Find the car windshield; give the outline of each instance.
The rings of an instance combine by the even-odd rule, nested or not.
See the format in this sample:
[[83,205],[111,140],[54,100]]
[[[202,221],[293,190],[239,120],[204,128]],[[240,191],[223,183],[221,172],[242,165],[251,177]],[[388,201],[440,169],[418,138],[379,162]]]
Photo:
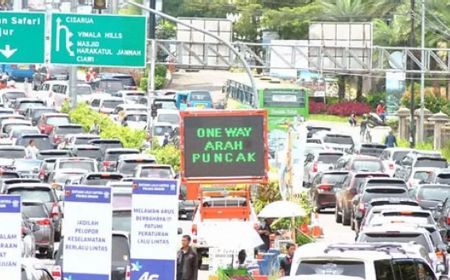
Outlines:
[[352,145],[354,144],[352,139],[350,136],[338,135],[328,135],[324,137],[324,142],[327,143],[337,144],[344,145]]
[[161,109],[176,110],[177,110],[176,103],[173,101],[155,101],[154,104],[157,105],[161,104]]
[[141,160],[139,161],[128,161],[122,162],[124,163],[119,166],[118,172],[126,174],[133,174],[136,169],[136,168],[139,164],[143,164],[154,163],[154,161],[150,160]]
[[37,188],[29,189],[13,188],[15,189],[9,189],[8,194],[15,195],[20,195],[23,201],[30,200],[38,201],[43,203],[47,203],[54,202],[54,200],[50,190],[48,189],[41,189]]
[[174,177],[169,169],[153,168],[143,168],[141,172],[140,177],[154,178],[158,178],[165,179],[163,178],[170,179]]
[[29,108],[33,108],[44,107],[46,106],[42,103],[38,102],[24,102],[26,103],[21,103],[19,106],[19,110],[21,110],[25,111]]
[[129,121],[142,122],[146,122],[147,120],[147,116],[145,115],[135,114],[137,115],[128,115],[125,119],[125,121]]
[[383,166],[381,162],[377,160],[355,160],[353,163],[353,170],[357,171],[374,172],[383,171]]
[[434,252],[434,249],[431,247],[424,234],[418,233],[412,233],[390,232],[384,233],[362,233],[360,238],[358,238],[358,241],[362,242],[375,243],[386,242],[390,243],[394,242],[403,243],[415,243],[423,246],[429,253]]
[[156,126],[153,128],[153,132],[154,136],[162,136],[166,133],[169,133],[169,135],[172,131],[172,127],[170,126]]
[[54,126],[65,125],[70,124],[69,118],[65,116],[60,116],[58,117],[47,117],[47,124],[50,125]]
[[117,235],[113,235],[112,240],[112,262],[127,262],[128,264],[129,258],[129,254],[130,254],[129,250],[129,246],[128,239],[124,236]]
[[107,153],[105,157],[105,161],[117,161],[120,155],[129,154],[137,154],[140,152],[136,151],[130,151],[124,150],[121,150],[117,151],[111,151],[107,152]]
[[318,158],[318,162],[320,163],[331,164],[335,164],[340,157],[342,157],[342,154],[320,154]]
[[26,154],[25,150],[17,149],[4,149],[0,150],[0,158],[16,159],[25,158]]
[[99,84],[98,88],[102,90],[103,91],[110,93],[113,93],[124,89],[124,85],[123,85],[122,81],[100,81]]
[[193,101],[202,101],[211,102],[211,94],[208,92],[192,92],[190,95],[190,99]]
[[409,154],[409,151],[397,151],[393,153],[393,160],[396,161],[402,160],[405,156]]
[[164,122],[174,124],[178,124],[180,122],[180,118],[178,114],[159,114],[157,120],[159,122]]
[[414,179],[420,180],[418,181],[420,182],[428,182],[432,174],[431,172],[427,171],[416,171],[414,174]]
[[[364,262],[354,261],[343,261],[332,259],[328,260],[309,260],[301,261],[296,272],[296,275],[337,275],[359,277],[363,279],[366,279]],[[326,277],[324,276],[324,280]]]
[[83,131],[82,127],[57,127],[55,134],[59,135],[76,134],[83,133]]
[[11,101],[16,100],[18,98],[25,98],[26,96],[27,95],[23,92],[6,92],[8,93],[4,93],[4,96],[6,100]]
[[77,95],[83,96],[81,95],[88,95],[92,94],[92,88],[89,86],[78,86],[77,85],[76,90]]
[[35,205],[22,205],[22,212],[26,217],[31,218],[44,218],[42,217],[48,218],[48,214],[46,213],[45,206],[41,205],[37,204],[39,205],[33,204]]
[[436,183],[441,184],[450,184],[450,173],[445,173],[443,174],[439,174],[436,179]]
[[370,189],[366,189],[362,199],[364,202],[368,202],[373,199],[376,198],[397,197],[409,198],[406,189],[400,188],[368,188]]
[[112,219],[113,226],[112,230],[130,232],[131,230],[131,211],[114,211],[113,214],[113,221]]
[[68,181],[76,180],[81,178],[85,173],[78,173],[72,172],[74,173],[69,172],[65,173],[67,172],[62,173],[58,172],[54,175],[53,180],[54,183],[64,184]]
[[77,157],[85,157],[95,159],[99,159],[102,157],[102,153],[100,149],[77,149],[75,153]]
[[102,104],[102,107],[109,108],[109,109],[113,109],[117,107],[118,105],[123,104],[123,101],[121,100],[104,100]]
[[89,176],[85,181],[86,184],[92,186],[98,186],[107,185],[108,182],[113,181],[118,181],[122,179],[122,176]]
[[62,163],[61,161],[59,168],[66,168],[81,169],[86,170],[89,172],[94,172],[95,170],[95,166],[94,162],[88,161],[63,161]]
[[415,167],[424,167],[441,168],[447,168],[447,161],[443,159],[418,159],[414,166]]
[[47,150],[52,149],[55,147],[51,143],[48,137],[47,136],[45,137],[24,137],[20,139],[21,140],[17,142],[16,145],[20,145],[25,146],[32,140],[33,140],[39,150]]
[[345,173],[341,174],[337,173],[335,174],[331,173],[333,174],[324,174],[321,180],[321,184],[332,184],[332,185],[343,182],[347,176],[348,174]]
[[42,162],[41,160],[23,159],[18,159],[14,161],[14,166],[17,171],[32,171],[40,167],[40,166]]
[[437,186],[422,186],[419,190],[418,195],[418,199],[422,200],[426,200],[443,201],[448,197],[450,196],[450,187],[446,187],[442,186],[443,187]]

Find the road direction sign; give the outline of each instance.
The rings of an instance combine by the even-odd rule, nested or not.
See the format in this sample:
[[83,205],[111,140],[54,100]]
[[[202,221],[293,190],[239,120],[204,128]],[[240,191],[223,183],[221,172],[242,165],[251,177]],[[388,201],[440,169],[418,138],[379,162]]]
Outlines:
[[61,64],[91,66],[124,67],[145,67],[146,63],[146,18],[142,16],[125,16],[103,15],[73,14],[52,14],[51,46],[50,63]]
[[45,14],[41,13],[28,13],[0,12],[0,63],[28,64],[43,63],[45,58]]

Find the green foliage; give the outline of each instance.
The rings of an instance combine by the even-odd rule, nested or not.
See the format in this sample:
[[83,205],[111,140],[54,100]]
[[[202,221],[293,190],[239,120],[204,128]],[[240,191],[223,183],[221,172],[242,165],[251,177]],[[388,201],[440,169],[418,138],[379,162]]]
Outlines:
[[151,150],[147,150],[146,153],[153,155],[154,155],[158,163],[162,164],[166,164],[170,165],[174,168],[175,172],[179,172],[180,170],[180,149],[173,145],[167,145],[163,147],[154,144],[152,149]]
[[156,37],[159,39],[172,39],[176,37],[176,24],[166,20],[161,20],[156,28]]
[[[155,89],[157,90],[161,89],[165,86],[166,80],[167,67],[164,65],[156,65],[155,68]],[[148,73],[149,69],[148,68],[144,71],[144,75],[140,80],[140,82],[139,86],[143,91],[147,91],[148,85]]]
[[101,138],[116,138],[120,140],[125,147],[130,148],[140,148],[145,140],[146,134],[145,130],[136,130],[126,127],[124,127],[118,124],[113,122],[109,117],[103,114],[97,112],[93,110],[86,104],[81,103],[74,109],[69,111],[69,115],[72,122],[80,124],[86,132],[89,131],[93,124],[96,122],[100,127],[101,135],[100,133]]
[[[126,4],[124,8],[121,9],[117,12],[121,15],[141,15],[142,13],[141,9],[130,4]],[[143,4],[143,0],[135,0],[134,2],[138,3],[139,4]]]
[[443,156],[443,157],[447,159],[447,161],[450,161],[450,142],[446,142],[444,146],[441,151]]
[[[418,142],[420,143],[416,143],[415,149],[422,150],[434,150],[433,147],[433,143],[429,142]],[[410,144],[408,140],[402,139],[397,139],[397,141],[398,147],[409,148],[410,146]]]
[[386,92],[382,91],[383,92],[369,92],[365,98],[365,102],[369,104],[371,108],[376,108],[376,107],[380,102],[381,101],[386,101]]
[[258,213],[268,204],[275,201],[281,200],[281,196],[279,190],[279,185],[278,181],[272,181],[267,185],[263,186],[259,186],[257,194],[257,199],[255,200],[253,205],[256,212],[257,213]]
[[[448,111],[449,102],[444,98],[440,96],[436,96],[432,91],[432,89],[426,87],[425,92],[425,107],[433,113],[437,113],[441,110],[445,112],[447,109]],[[411,95],[410,94],[410,90],[403,95],[403,96],[401,100],[401,105],[407,108],[410,108],[410,99]],[[415,109],[416,109],[420,107],[420,94],[418,90],[414,90]]]

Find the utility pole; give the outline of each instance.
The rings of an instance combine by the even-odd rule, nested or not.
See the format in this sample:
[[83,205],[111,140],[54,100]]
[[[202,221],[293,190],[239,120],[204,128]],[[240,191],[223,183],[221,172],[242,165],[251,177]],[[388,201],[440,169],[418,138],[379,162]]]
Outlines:
[[[410,101],[410,147],[413,148],[415,147],[415,131],[414,110],[415,106],[414,99],[414,74],[411,74],[410,77],[410,94],[411,92]],[[411,0],[411,25],[410,46],[413,47],[415,46],[415,0]],[[411,71],[414,67],[414,62],[410,58],[409,65]]]
[[[70,104],[70,108],[75,108],[77,104],[77,94],[76,90],[77,86],[77,67],[75,66],[71,66],[70,69],[69,85],[70,93],[70,99],[71,103]],[[77,0],[71,0],[71,12],[76,14],[77,10],[77,4],[78,6]]]
[[[152,120],[151,113],[151,98],[155,92],[155,77],[156,51],[156,18],[154,13],[149,13],[148,30],[148,38],[151,43],[151,57],[149,65],[148,77],[147,92],[148,97],[147,100],[147,108],[148,112],[147,119],[147,130],[151,130],[151,124]],[[155,11],[156,7],[156,0],[149,0],[149,8]]]
[[422,67],[420,85],[420,107],[419,130],[417,142],[423,142],[424,140],[424,110],[425,106],[424,102],[425,80],[425,49],[424,51],[425,45],[425,0],[421,0],[421,61]]

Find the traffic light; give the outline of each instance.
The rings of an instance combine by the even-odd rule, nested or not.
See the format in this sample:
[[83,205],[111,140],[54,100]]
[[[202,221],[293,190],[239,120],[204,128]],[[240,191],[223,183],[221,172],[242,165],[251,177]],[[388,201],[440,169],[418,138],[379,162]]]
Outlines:
[[106,9],[106,0],[94,0],[94,4],[93,8],[96,9],[100,10],[102,9]]

